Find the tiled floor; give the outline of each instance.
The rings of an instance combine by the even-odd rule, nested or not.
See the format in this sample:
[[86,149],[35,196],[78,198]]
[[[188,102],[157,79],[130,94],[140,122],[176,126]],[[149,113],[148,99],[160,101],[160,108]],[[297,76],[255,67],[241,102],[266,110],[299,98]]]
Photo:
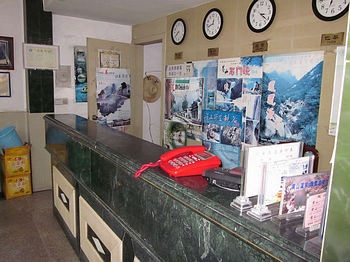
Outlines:
[[0,199],[0,262],[20,262],[24,261],[39,262],[59,261],[70,262],[80,261],[67,239],[63,231],[53,215],[52,208],[52,192],[49,190],[34,193],[30,195],[8,200]]

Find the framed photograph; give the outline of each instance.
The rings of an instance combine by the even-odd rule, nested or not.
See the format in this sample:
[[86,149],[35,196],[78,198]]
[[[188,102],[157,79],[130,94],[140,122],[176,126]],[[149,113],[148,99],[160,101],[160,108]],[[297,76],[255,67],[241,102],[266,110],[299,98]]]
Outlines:
[[9,70],[13,70],[14,68],[14,55],[13,38],[11,37],[0,36],[0,69]]
[[55,87],[58,88],[70,88],[71,86],[71,66],[65,65],[61,65],[59,68],[59,70],[55,71]]
[[98,50],[99,63],[99,67],[102,68],[120,68],[120,53],[116,51],[112,50]]
[[11,97],[11,89],[10,76],[10,72],[0,72],[0,97]]
[[24,68],[29,69],[33,69],[54,70],[59,70],[59,46],[50,45],[28,44],[24,43],[23,46],[24,64]]

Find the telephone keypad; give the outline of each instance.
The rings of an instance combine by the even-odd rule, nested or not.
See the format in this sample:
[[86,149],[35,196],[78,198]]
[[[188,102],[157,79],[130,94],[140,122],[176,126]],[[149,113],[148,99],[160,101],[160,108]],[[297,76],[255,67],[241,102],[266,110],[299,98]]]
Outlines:
[[201,175],[203,171],[209,168],[213,168],[218,167],[221,163],[220,159],[212,153],[205,151],[206,150],[204,146],[189,146],[186,147],[175,149],[162,155],[159,162],[159,166],[171,176],[177,177],[184,176]]
[[182,166],[186,166],[190,164],[192,164],[200,160],[196,155],[185,155],[187,156],[183,156],[169,160],[168,163],[172,166],[177,169],[181,168]]

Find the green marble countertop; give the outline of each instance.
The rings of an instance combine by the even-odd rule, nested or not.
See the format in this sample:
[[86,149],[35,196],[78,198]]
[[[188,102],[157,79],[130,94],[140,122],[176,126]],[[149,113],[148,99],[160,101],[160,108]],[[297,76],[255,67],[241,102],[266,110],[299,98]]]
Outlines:
[[[130,135],[100,125],[93,121],[71,114],[63,115],[54,114],[44,116],[46,124],[46,147],[50,153],[59,155],[51,145],[63,144],[67,137],[72,140],[77,142],[84,148],[88,149],[124,170],[128,173],[128,181],[135,181],[131,183],[144,183],[160,191],[185,206],[228,233],[254,248],[272,260],[281,261],[319,261],[319,255],[317,251],[304,251],[304,247],[308,242],[301,236],[295,233],[295,226],[281,227],[270,221],[260,222],[229,206],[233,199],[239,194],[210,185],[200,176],[172,178],[159,168],[151,168],[147,170],[137,179],[132,176],[143,164],[157,161],[166,149]],[[105,188],[94,185],[91,181],[87,182],[80,177],[76,177],[87,188],[92,191],[108,206],[113,210],[114,204],[108,196]],[[273,213],[277,213],[277,208],[271,207]]]

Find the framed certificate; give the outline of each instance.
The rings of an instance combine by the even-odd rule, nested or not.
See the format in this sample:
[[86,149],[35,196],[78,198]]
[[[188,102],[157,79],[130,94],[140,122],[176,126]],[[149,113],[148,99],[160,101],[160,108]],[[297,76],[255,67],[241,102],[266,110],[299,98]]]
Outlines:
[[59,46],[49,45],[27,44],[23,44],[24,64],[24,68],[29,69],[36,69],[53,70],[57,70],[59,67]]
[[99,67],[102,68],[120,68],[120,53],[116,51],[112,50],[98,50],[99,62]]
[[14,68],[14,57],[13,42],[13,38],[11,37],[0,36],[0,69],[11,70],[15,69]]
[[11,97],[11,91],[10,76],[10,72],[0,72],[0,97]]

